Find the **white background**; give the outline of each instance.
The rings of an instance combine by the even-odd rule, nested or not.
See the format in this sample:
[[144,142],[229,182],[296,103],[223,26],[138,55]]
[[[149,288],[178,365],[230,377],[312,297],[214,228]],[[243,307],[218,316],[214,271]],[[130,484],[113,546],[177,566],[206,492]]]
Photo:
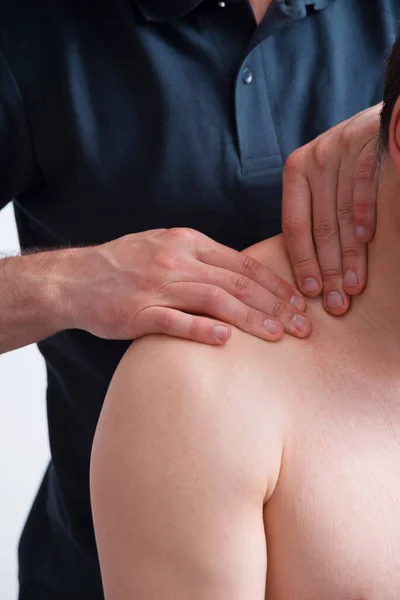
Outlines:
[[[17,544],[22,527],[35,495],[49,458],[49,449],[47,433],[45,399],[46,384],[44,362],[35,346],[30,346],[19,350],[0,355],[0,594],[1,600],[17,600]],[[12,207],[8,205],[0,214],[0,252],[14,253],[19,248]]]

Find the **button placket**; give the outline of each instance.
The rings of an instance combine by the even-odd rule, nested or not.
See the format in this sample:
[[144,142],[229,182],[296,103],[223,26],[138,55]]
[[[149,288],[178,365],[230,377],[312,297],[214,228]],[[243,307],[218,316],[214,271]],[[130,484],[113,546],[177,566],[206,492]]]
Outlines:
[[282,158],[275,130],[270,107],[265,76],[262,51],[258,45],[248,54],[237,75],[236,86],[236,122],[241,162],[243,171],[249,173],[262,170],[274,170],[282,168]]

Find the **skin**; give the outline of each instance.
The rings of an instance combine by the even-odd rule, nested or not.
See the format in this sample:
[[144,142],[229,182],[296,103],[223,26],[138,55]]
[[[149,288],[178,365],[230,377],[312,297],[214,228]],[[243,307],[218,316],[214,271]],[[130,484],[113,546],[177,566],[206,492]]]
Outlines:
[[[104,405],[93,448],[91,491],[97,541],[107,600],[198,599],[339,600],[377,598],[396,600],[400,593],[400,380],[398,373],[400,349],[394,336],[382,339],[382,330],[372,327],[365,307],[345,325],[326,314],[316,301],[310,308],[316,323],[315,335],[302,343],[288,336],[278,345],[268,345],[235,329],[227,348],[213,348],[156,336],[132,345],[116,373]],[[281,238],[276,238],[252,248],[253,253],[272,261],[281,272],[290,272]]]
[[250,0],[250,3],[252,7],[257,25],[261,22],[267,11],[272,2],[272,0]]
[[[349,314],[339,321],[327,314],[316,300],[308,308],[315,323],[314,334],[302,343],[289,335],[273,346],[235,329],[228,345],[218,348],[153,335],[133,344],[119,365],[107,395],[93,445],[91,472],[92,505],[106,600],[162,599],[315,600],[381,599],[394,600],[400,597],[400,360],[398,299],[400,292],[399,259],[400,197],[400,99],[395,106],[390,132],[390,153],[381,172],[379,191],[379,229],[370,250],[371,283]],[[290,278],[291,272],[282,238],[274,238],[248,250],[254,258],[272,263],[281,275]]]
[[283,214],[282,227],[297,286],[307,296],[316,298],[322,291],[325,309],[333,315],[342,315],[348,310],[351,297],[358,294],[364,289],[367,278],[367,251],[366,242],[372,241],[375,231],[376,203],[376,153],[375,142],[379,128],[380,104],[364,111],[328,130],[309,143],[293,152],[287,159],[283,173]]

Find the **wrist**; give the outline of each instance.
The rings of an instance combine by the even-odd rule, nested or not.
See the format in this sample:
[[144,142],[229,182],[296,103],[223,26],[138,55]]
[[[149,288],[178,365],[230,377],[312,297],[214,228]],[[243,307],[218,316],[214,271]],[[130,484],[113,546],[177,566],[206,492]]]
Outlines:
[[[20,336],[24,341],[23,345],[50,336],[62,329],[57,323],[53,309],[51,275],[46,269],[47,260],[43,260],[44,253],[35,254],[9,257],[0,260],[0,277],[2,290],[1,309],[3,320],[0,319],[0,330],[16,337]],[[18,333],[24,328],[24,335]],[[32,340],[30,335],[28,331],[32,332]],[[25,333],[28,341],[25,340]],[[18,343],[15,347],[20,347]]]
[[[13,300],[15,312],[24,311],[28,318],[34,318],[40,324],[52,335],[66,329],[72,328],[67,298],[68,279],[65,272],[66,259],[64,255],[70,250],[41,251],[35,254],[28,254],[5,260],[6,278],[6,284],[11,292],[10,296]],[[10,264],[15,260],[17,264]],[[18,272],[18,278],[14,277]],[[9,272],[7,277],[7,267]]]
[[54,251],[44,252],[37,256],[40,261],[39,271],[40,275],[38,279],[35,293],[39,303],[46,312],[55,330],[59,331],[76,328],[74,317],[73,303],[74,293],[73,291],[75,270],[74,266],[76,254],[82,249],[64,249]]

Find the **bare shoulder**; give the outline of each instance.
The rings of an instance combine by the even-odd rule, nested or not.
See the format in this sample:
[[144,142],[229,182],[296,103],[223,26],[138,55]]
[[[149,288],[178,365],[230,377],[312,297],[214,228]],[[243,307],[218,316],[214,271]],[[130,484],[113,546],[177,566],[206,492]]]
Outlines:
[[120,363],[110,389],[117,386],[120,391],[116,394],[114,388],[113,397],[119,396],[119,411],[145,414],[152,424],[160,420],[165,428],[172,423],[175,429],[177,421],[191,439],[202,439],[216,455],[227,457],[257,484],[265,485],[265,494],[267,498],[275,487],[279,474],[287,421],[284,405],[274,385],[269,389],[268,361],[260,360],[260,349],[271,352],[264,342],[235,329],[228,344],[222,347],[209,346],[190,341],[159,335],[149,336],[133,343]]
[[183,600],[196,594],[196,598],[265,598],[266,557],[263,505],[279,473],[282,450],[279,446],[279,421],[270,413],[261,411],[262,403],[268,400],[240,374],[248,358],[245,351],[242,360],[236,348],[241,336],[238,331],[231,344],[222,349],[161,336],[150,336],[132,344],[118,367],[109,389],[94,440],[91,467],[91,498],[104,585],[107,597],[121,599],[121,589],[129,590],[129,597]]
[[150,335],[132,343],[118,367],[118,375],[123,371],[126,377],[136,380],[144,376],[149,386],[156,385],[162,380],[164,385],[179,387],[184,386],[186,391],[195,392],[195,396],[209,397],[213,404],[216,398],[229,400],[226,409],[238,408],[238,404],[244,404],[249,408],[249,400],[258,405],[261,397],[265,407],[277,401],[268,392],[274,388],[272,384],[282,352],[277,344],[270,344],[232,327],[232,336],[224,346],[214,346],[164,335]]
[[180,339],[165,335],[149,335],[133,342],[124,356],[118,368],[119,370],[124,369],[135,372],[145,369],[146,373],[152,372],[154,376],[168,378],[171,384],[176,381],[182,384],[185,379],[188,383],[200,375],[202,380],[207,381],[209,385],[216,385],[224,378],[224,371],[223,366],[226,361],[226,355],[231,353],[230,348],[221,346],[210,346],[189,340]]

